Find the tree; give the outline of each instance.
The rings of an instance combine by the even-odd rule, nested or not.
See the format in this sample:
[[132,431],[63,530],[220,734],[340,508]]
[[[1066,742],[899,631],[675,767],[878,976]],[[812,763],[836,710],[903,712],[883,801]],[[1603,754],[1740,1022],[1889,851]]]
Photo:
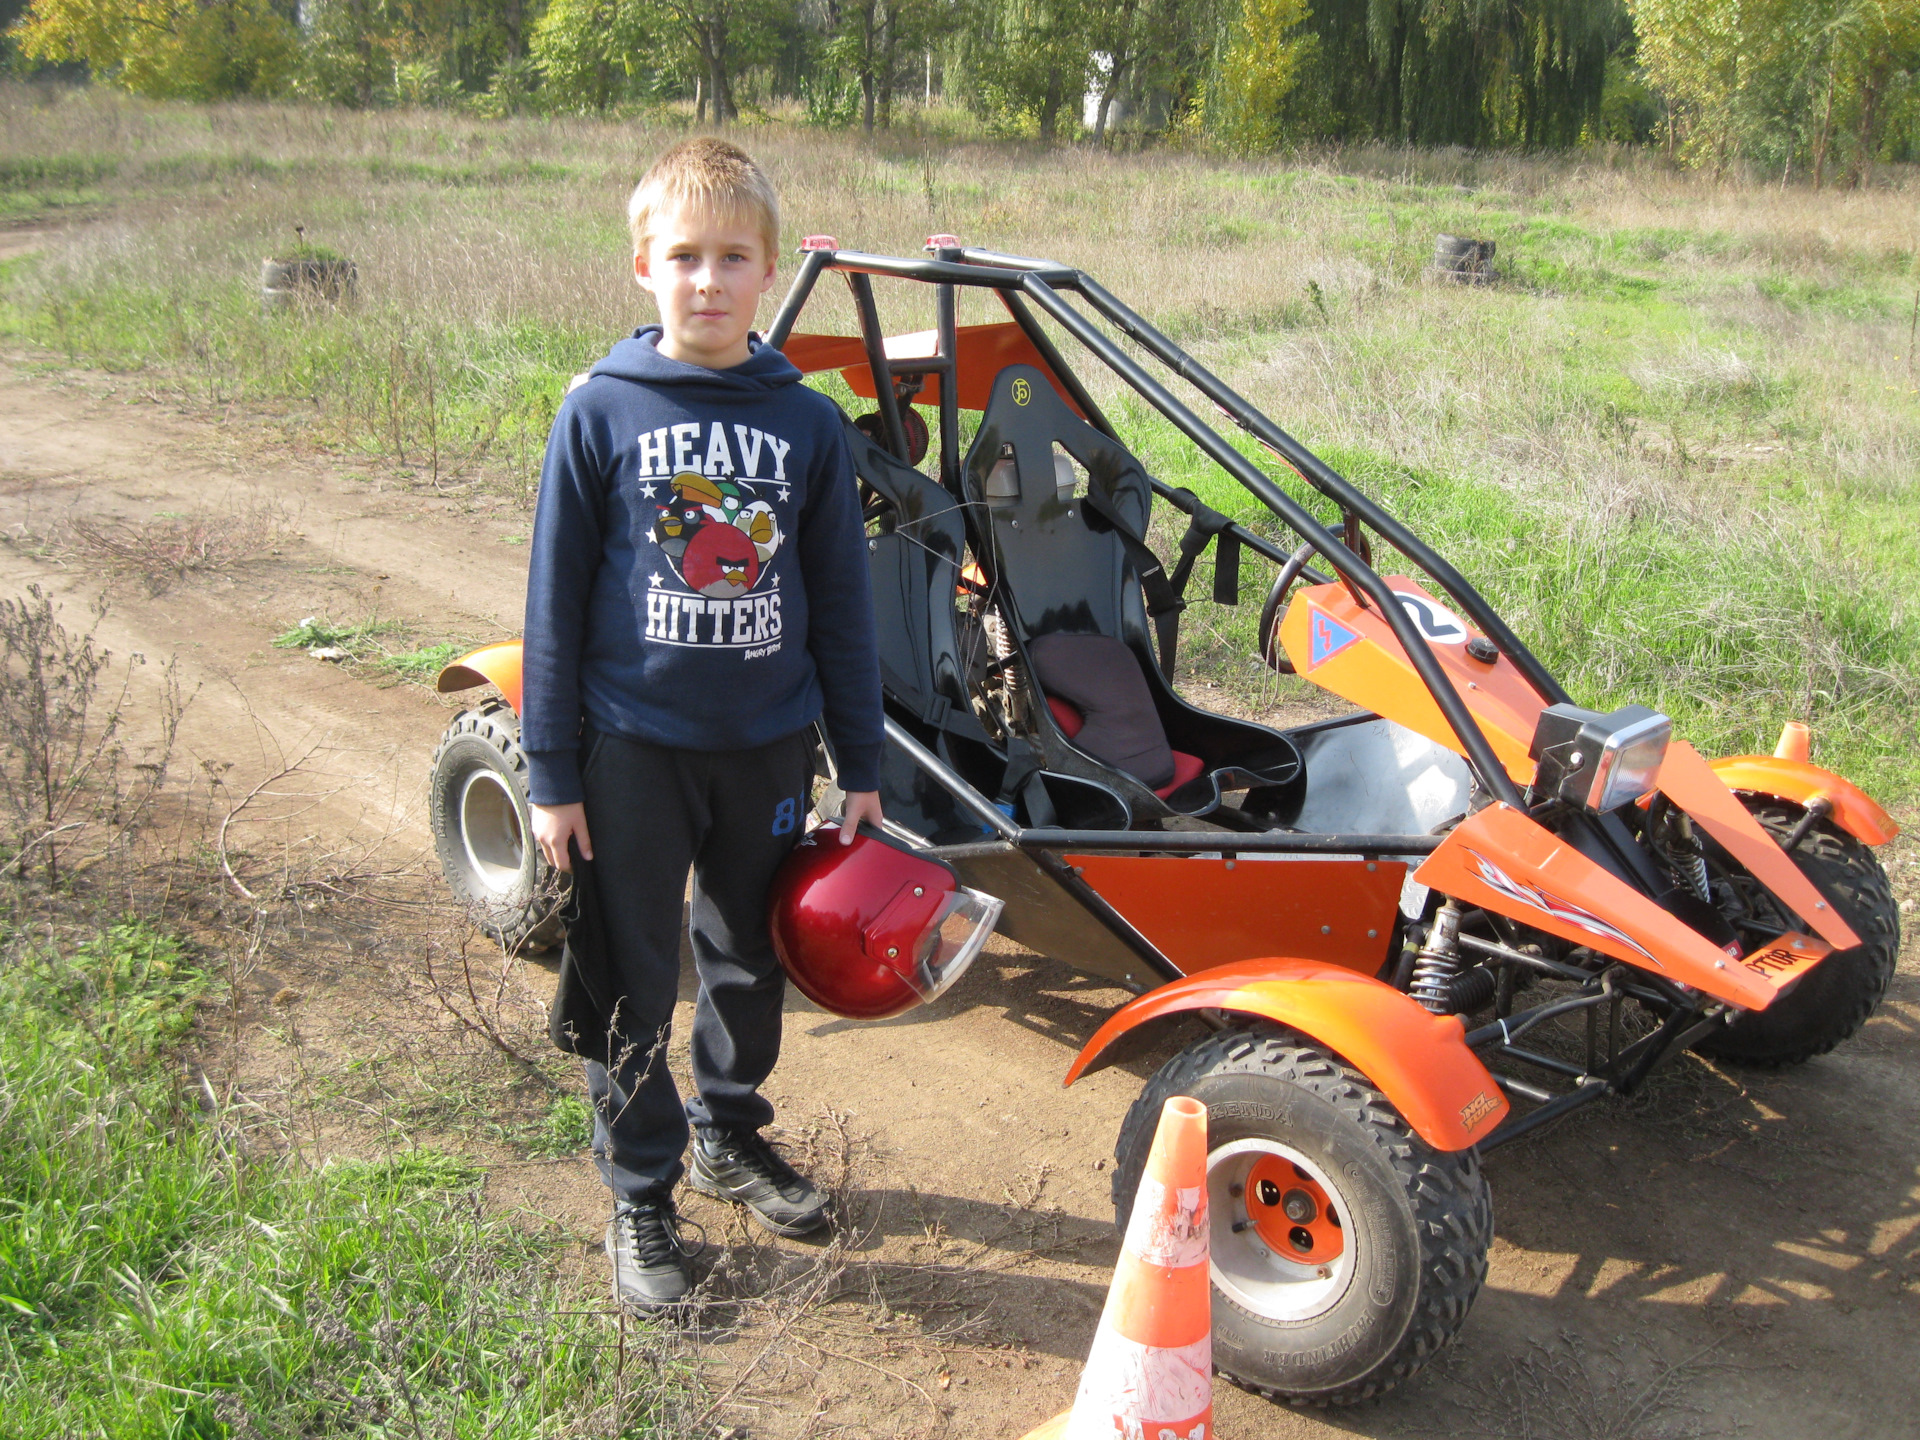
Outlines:
[[292,24],[265,0],[34,0],[16,34],[21,53],[34,61],[84,63],[93,77],[154,98],[207,100],[239,95],[277,93],[291,77],[297,62],[299,40]]
[[892,100],[903,81],[905,68],[954,26],[954,11],[944,0],[838,0],[829,15],[833,33],[824,58],[851,73],[861,89],[861,127],[867,134],[890,125]]
[[1723,167],[1742,160],[1785,169],[1804,162],[1818,187],[1837,157],[1854,183],[1863,183],[1880,151],[1891,99],[1912,89],[1920,63],[1920,0],[1631,0],[1642,65],[1669,107],[1668,143],[1686,161]]
[[602,113],[629,90],[636,79],[652,75],[649,57],[659,49],[658,17],[651,7],[633,0],[553,0],[533,30],[530,49],[541,74],[547,108]]
[[976,7],[961,41],[967,88],[976,111],[1003,124],[1034,124],[1041,142],[1051,144],[1058,136],[1061,110],[1076,111],[1088,88],[1093,71],[1092,52],[1097,0],[991,0]]
[[1248,0],[1203,97],[1201,126],[1229,148],[1244,154],[1272,150],[1281,137],[1283,102],[1297,84],[1302,68],[1317,49],[1317,37],[1300,30],[1309,13],[1306,0]]

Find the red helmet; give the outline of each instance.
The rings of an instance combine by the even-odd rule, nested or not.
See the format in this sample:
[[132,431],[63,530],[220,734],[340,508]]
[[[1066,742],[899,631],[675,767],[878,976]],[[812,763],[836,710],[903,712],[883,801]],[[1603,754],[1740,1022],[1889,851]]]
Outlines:
[[799,990],[831,1013],[854,1019],[883,1019],[937,997],[959,978],[985,944],[1001,912],[1002,901],[962,886],[951,866],[874,833],[862,832],[843,847],[837,825],[824,825],[801,842],[776,875],[769,898],[770,928],[776,954]]

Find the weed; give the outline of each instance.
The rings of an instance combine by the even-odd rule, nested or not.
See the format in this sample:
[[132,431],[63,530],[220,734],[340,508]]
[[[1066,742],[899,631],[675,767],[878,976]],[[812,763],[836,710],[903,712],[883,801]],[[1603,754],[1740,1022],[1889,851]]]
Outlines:
[[165,780],[184,704],[172,663],[161,672],[157,735],[145,759],[130,761],[121,738],[135,667],[146,665],[145,656],[130,655],[116,685],[102,686],[111,676],[112,653],[95,645],[94,631],[107,612],[103,603],[93,611],[94,627],[77,635],[60,623],[54,602],[36,584],[23,597],[0,601],[0,797],[5,807],[10,854],[0,873],[36,871],[50,887],[113,852],[142,823]]
[[558,1156],[579,1153],[589,1142],[592,1135],[592,1113],[585,1101],[574,1095],[562,1095],[554,1098],[544,1116],[531,1130],[526,1143],[528,1152],[537,1156]]
[[309,615],[286,631],[274,637],[270,643],[277,648],[341,652],[320,658],[360,658],[378,650],[378,637],[396,633],[402,628],[399,621],[374,618],[353,622],[338,622]]
[[292,522],[285,508],[267,501],[224,510],[160,516],[137,525],[90,517],[72,517],[65,528],[78,547],[104,560],[112,569],[142,578],[150,595],[157,595],[192,573],[224,573],[278,548],[294,537]]
[[128,1436],[357,1433],[546,1435],[553,1424],[640,1437],[677,1433],[686,1382],[669,1366],[616,1375],[607,1353],[652,1344],[648,1330],[580,1307],[551,1271],[552,1237],[486,1218],[477,1205],[478,1171],[454,1157],[416,1150],[302,1172],[238,1127],[239,1112],[185,1103],[173,1051],[211,982],[180,944],[142,925],[122,925],[68,954],[14,943],[0,963],[0,1094],[6,1097],[0,1176],[10,1239],[0,1245],[0,1400],[22,1440],[78,1434]]

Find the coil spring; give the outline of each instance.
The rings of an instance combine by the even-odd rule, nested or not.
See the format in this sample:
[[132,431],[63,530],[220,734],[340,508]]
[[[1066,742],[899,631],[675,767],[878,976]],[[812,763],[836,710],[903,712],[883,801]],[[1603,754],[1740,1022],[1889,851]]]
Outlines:
[[1458,938],[1461,912],[1456,902],[1449,900],[1438,911],[1424,947],[1417,954],[1410,985],[1411,997],[1435,1015],[1452,1013],[1452,981],[1459,967]]

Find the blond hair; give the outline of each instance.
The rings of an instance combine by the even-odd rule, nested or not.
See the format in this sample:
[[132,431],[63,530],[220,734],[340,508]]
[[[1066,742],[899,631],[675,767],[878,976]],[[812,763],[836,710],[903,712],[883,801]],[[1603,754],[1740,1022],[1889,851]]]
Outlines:
[[778,248],[778,200],[771,180],[743,149],[717,137],[702,136],[685,140],[669,148],[654,163],[632,193],[627,211],[635,255],[644,252],[660,215],[683,205],[722,221],[746,221],[758,230],[771,260]]

